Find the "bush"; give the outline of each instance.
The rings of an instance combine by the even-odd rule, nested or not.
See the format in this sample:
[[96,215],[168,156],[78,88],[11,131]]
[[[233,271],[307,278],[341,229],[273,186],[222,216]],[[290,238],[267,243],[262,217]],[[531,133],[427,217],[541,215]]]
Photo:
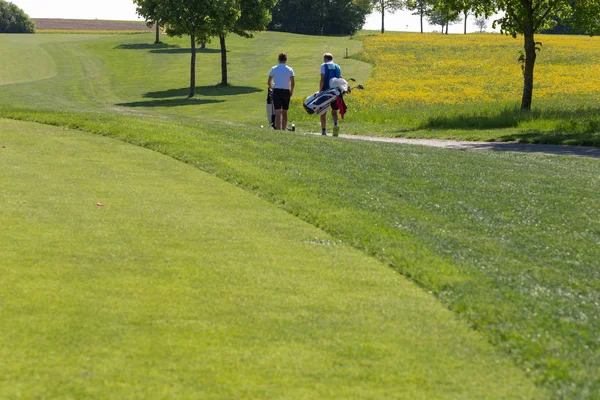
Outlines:
[[12,3],[4,0],[0,0],[0,33],[35,33],[35,24],[24,11]]

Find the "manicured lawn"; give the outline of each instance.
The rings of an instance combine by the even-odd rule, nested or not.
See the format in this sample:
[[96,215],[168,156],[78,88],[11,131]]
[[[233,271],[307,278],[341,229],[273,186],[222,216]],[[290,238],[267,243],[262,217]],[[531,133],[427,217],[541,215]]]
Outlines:
[[[32,83],[4,85],[0,97],[0,116],[37,121],[107,135],[169,155],[248,190],[329,233],[335,239],[365,251],[411,278],[512,358],[541,387],[548,389],[554,398],[600,397],[600,337],[599,284],[600,236],[600,163],[596,160],[521,154],[465,152],[371,143],[351,143],[330,138],[285,134],[257,127],[264,122],[264,82],[271,60],[263,55],[266,48],[275,54],[284,47],[299,76],[310,76],[322,50],[328,48],[322,38],[265,33],[252,40],[231,39],[231,88],[222,89],[213,87],[218,80],[218,55],[212,46],[199,64],[200,94],[195,101],[183,101],[181,91],[186,85],[187,55],[183,51],[185,40],[157,49],[143,44],[152,41],[151,36],[116,36],[42,35],[36,39],[57,65],[58,76]],[[345,60],[344,70],[365,81],[371,67],[355,60]],[[430,120],[442,125],[457,122],[456,128],[435,130],[435,135],[445,135],[465,123],[459,113],[449,122],[433,111]],[[344,130],[363,124],[394,126],[395,120],[358,122],[360,113],[349,113]],[[522,127],[502,127],[502,120],[497,127],[485,129],[506,135],[523,133]],[[299,93],[313,91],[315,79],[299,80]],[[300,131],[319,129],[316,121],[298,123]],[[359,41],[336,38],[342,49]],[[479,129],[469,130],[477,140]]]
[[114,140],[53,127],[0,119],[1,222],[0,290],[0,398],[235,398],[394,398],[417,399],[470,398],[544,398],[543,394],[501,353],[423,290],[377,261],[241,189],[166,156]]

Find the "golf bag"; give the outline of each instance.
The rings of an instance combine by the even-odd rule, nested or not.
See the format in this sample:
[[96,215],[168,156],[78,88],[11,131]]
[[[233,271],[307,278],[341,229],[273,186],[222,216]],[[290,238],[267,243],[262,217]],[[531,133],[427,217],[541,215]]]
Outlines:
[[308,114],[316,114],[321,115],[327,113],[335,101],[338,106],[342,119],[347,108],[343,99],[343,94],[351,92],[350,91],[348,84],[343,78],[334,78],[330,80],[330,88],[307,97],[303,105]]
[[[273,88],[268,88],[266,103],[266,110],[267,120],[270,126],[274,129],[276,129],[275,123],[276,113],[275,107],[273,101]],[[291,127],[285,128],[289,131],[295,131],[295,125],[292,123]]]
[[270,87],[268,90],[266,102],[266,112],[268,123],[269,123],[271,127],[275,129],[275,118],[276,114],[275,109],[273,102],[273,91]]

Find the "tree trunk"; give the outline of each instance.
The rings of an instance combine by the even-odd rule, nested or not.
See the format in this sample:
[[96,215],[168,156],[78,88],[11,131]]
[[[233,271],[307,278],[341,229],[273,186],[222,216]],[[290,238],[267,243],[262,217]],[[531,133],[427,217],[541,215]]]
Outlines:
[[521,110],[529,111],[531,109],[532,101],[534,77],[534,69],[536,57],[536,46],[534,38],[533,27],[528,27],[525,31],[524,36],[525,46],[525,64],[523,70],[524,81],[523,94],[521,106]]
[[446,29],[445,34],[448,35],[449,22],[446,22],[445,29]]
[[467,33],[467,20],[468,14],[465,10],[464,15],[465,15],[464,22],[465,22],[464,25],[464,32],[465,36]]
[[382,5],[382,10],[381,15],[382,13],[381,26],[381,32],[383,35],[385,31],[384,28],[384,23],[385,11],[385,7],[382,0],[382,2],[381,7]]
[[420,28],[422,34],[423,32],[423,17],[424,11],[422,8],[420,11]]
[[221,34],[219,37],[220,41],[221,53],[221,62],[222,78],[221,85],[225,86],[228,85],[227,68],[227,52],[225,39],[225,35]]
[[190,89],[188,98],[193,98],[195,95],[195,77],[196,55],[196,45],[195,36],[193,33],[191,36],[191,59],[190,82]]
[[156,29],[156,35],[155,44],[160,44],[160,27],[158,22],[155,23]]

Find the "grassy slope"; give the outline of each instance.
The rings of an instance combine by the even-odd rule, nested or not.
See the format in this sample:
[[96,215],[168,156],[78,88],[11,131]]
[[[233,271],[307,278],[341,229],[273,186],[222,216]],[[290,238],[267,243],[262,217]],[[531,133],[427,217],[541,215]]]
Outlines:
[[[345,73],[362,81],[366,80],[371,69],[369,65],[356,60],[340,58],[348,47],[350,54],[360,51],[361,41],[344,38],[324,38],[263,32],[251,40],[231,37],[228,46],[230,88],[215,87],[220,80],[220,53],[213,43],[208,50],[199,53],[197,64],[197,98],[191,101],[184,100],[189,90],[189,45],[186,39],[169,39],[169,45],[158,48],[151,44],[151,35],[114,36],[94,35],[41,35],[29,36],[16,43],[12,36],[4,35],[8,47],[20,45],[23,40],[41,47],[51,55],[62,72],[60,76],[39,82],[36,71],[31,71],[31,84],[3,85],[4,94],[0,98],[0,103],[32,106],[38,108],[54,108],[95,111],[99,109],[137,115],[167,115],[195,119],[225,120],[235,124],[247,124],[258,126],[266,123],[265,105],[268,71],[276,63],[278,52],[288,51],[289,61],[297,76],[297,96],[303,98],[317,90],[320,77],[318,69],[324,52],[330,51],[337,55]],[[318,131],[319,121],[314,117],[311,122],[304,124],[303,129]],[[0,84],[11,83],[8,76]],[[12,69],[15,75],[20,73],[18,69]]]
[[211,176],[159,154],[104,138],[31,123],[0,120],[0,166],[2,186],[0,222],[2,292],[0,318],[0,397],[5,398],[288,398],[398,398],[413,399],[474,398],[541,398],[541,393],[505,358],[426,293],[381,264],[285,212]]
[[[0,99],[2,115],[74,127],[116,137],[166,153],[242,185],[355,246],[364,249],[391,264],[437,294],[497,344],[503,347],[540,382],[551,388],[557,397],[600,392],[598,377],[598,276],[598,214],[599,202],[598,161],[513,154],[480,154],[377,144],[333,142],[319,138],[281,135],[243,125],[262,123],[263,93],[200,96],[195,105],[175,98],[138,97],[140,93],[163,93],[170,88],[178,90],[185,86],[185,76],[153,73],[176,67],[170,57],[186,58],[177,52],[155,53],[141,45],[115,49],[119,44],[131,44],[132,37],[88,38],[89,44],[47,44],[45,48],[56,56],[62,73],[58,78],[29,85],[6,86]],[[282,36],[266,34],[255,40],[275,40],[250,51],[254,41],[240,41],[236,45],[255,55],[275,45]],[[263,71],[252,70],[243,86],[260,88],[264,79]],[[217,82],[207,63],[201,63],[203,82]],[[140,59],[147,57],[145,64],[154,75],[141,81]],[[149,101],[151,106],[118,107],[114,104]],[[302,37],[301,49],[319,42],[319,38]],[[31,108],[15,109],[19,102],[49,111],[33,112]],[[126,58],[131,57],[131,81],[122,69],[128,65]],[[215,119],[224,115],[234,123],[224,124]],[[243,66],[234,64],[232,71],[242,72]],[[218,100],[222,103],[200,103],[207,100]],[[113,71],[118,59],[122,67]],[[85,79],[92,72],[95,79]]]
[[[0,37],[0,54],[2,54],[3,61],[0,65],[0,85],[18,84],[19,83],[50,78],[56,75],[56,66],[52,57],[50,56],[41,48],[40,41],[36,40],[31,40],[31,35],[4,35]],[[15,65],[24,67],[21,68],[15,68]],[[10,59],[10,63],[5,61]]]

